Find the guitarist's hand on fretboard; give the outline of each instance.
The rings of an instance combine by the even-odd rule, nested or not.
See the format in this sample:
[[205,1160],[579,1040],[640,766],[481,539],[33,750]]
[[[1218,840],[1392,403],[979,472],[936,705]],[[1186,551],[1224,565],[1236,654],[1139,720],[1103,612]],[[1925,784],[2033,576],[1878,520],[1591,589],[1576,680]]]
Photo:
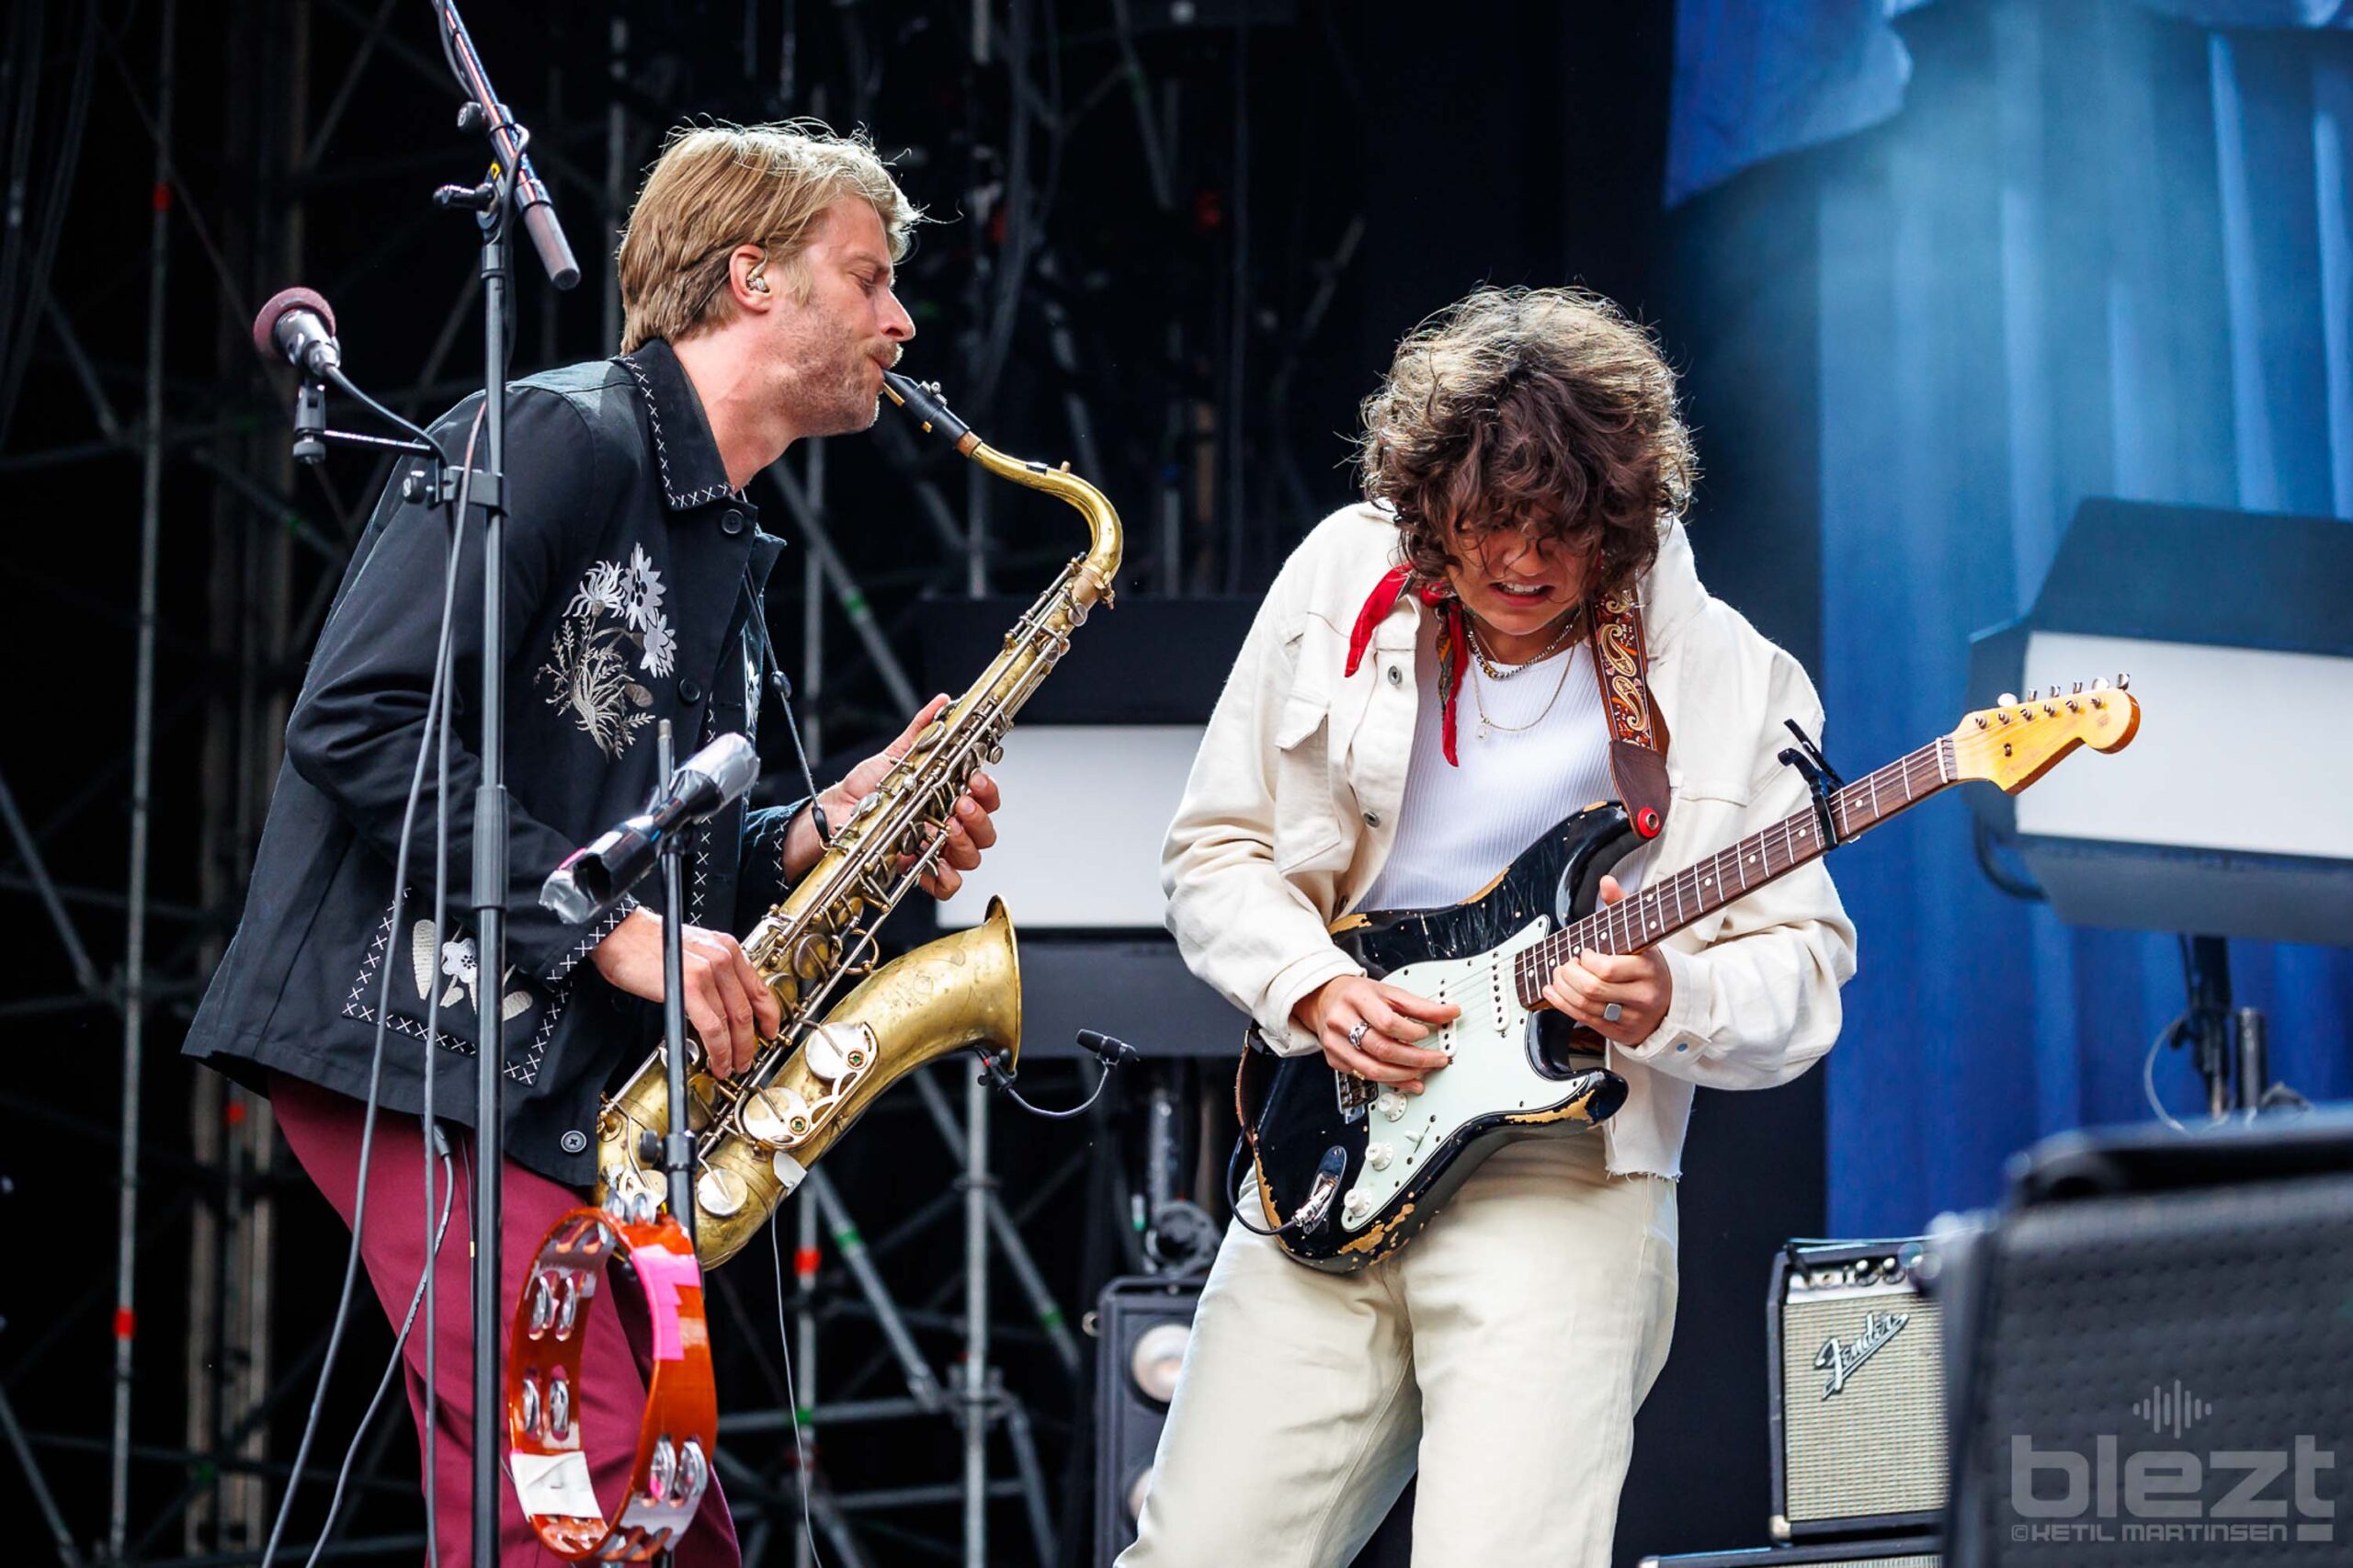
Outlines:
[[[1665,959],[1655,947],[1629,954],[1609,954],[1588,947],[1575,958],[1558,966],[1540,994],[1545,1002],[1577,1022],[1617,1043],[1632,1046],[1649,1038],[1665,1017],[1672,1001],[1672,978]],[[1598,893],[1604,905],[1617,903],[1628,895],[1615,877],[1603,877]],[[1620,1009],[1614,1022],[1605,1015],[1611,1003]]]
[[1445,1053],[1417,1046],[1432,1028],[1457,1018],[1461,1008],[1358,975],[1346,975],[1325,983],[1294,1006],[1293,1019],[1315,1035],[1331,1067],[1378,1083],[1398,1085],[1412,1095],[1423,1093],[1425,1074],[1449,1064]]

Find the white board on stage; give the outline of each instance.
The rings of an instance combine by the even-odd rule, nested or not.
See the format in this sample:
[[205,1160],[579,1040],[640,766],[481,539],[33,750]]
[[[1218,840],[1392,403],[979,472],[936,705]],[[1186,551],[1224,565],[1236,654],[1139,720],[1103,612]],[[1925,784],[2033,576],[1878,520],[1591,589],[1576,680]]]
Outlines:
[[2312,653],[2035,631],[2024,660],[2024,686],[2048,687],[2084,678],[2084,672],[2131,672],[2132,691],[2143,699],[2142,725],[2129,747],[2110,757],[2067,761],[2017,798],[2016,822],[2021,835],[2353,860],[2353,803],[2348,803],[2348,780],[2353,780],[2353,659]]
[[1002,790],[1002,806],[995,818],[999,838],[956,897],[937,907],[943,927],[970,926],[983,919],[990,896],[1003,897],[1018,930],[1069,928],[1161,928],[1165,918],[1158,869],[1162,841],[1179,801],[1203,731],[1197,725],[1017,725],[1006,738],[1004,760],[988,769]]

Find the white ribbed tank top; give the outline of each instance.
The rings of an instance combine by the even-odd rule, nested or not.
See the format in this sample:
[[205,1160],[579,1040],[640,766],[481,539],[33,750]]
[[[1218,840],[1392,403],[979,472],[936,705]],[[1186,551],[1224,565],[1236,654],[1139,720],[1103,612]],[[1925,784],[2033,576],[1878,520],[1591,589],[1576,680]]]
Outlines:
[[[1581,642],[1504,681],[1491,680],[1472,662],[1456,701],[1459,767],[1445,759],[1435,649],[1426,641],[1417,658],[1420,700],[1404,800],[1392,852],[1358,907],[1370,910],[1430,908],[1459,903],[1484,887],[1542,832],[1576,809],[1617,794],[1607,765],[1609,733],[1586,642]],[[1481,704],[1493,725],[1481,734]]]

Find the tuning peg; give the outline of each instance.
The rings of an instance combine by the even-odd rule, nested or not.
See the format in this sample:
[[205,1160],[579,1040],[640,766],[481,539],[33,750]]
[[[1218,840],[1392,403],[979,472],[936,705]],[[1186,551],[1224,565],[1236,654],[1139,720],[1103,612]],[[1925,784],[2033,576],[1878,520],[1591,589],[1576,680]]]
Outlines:
[[2011,692],[2003,692],[1997,698],[1996,702],[1998,707],[2010,708],[2018,705],[2018,699],[2016,694]]
[[2130,676],[2126,673],[2120,673],[2115,682],[2116,689],[2122,691],[2129,690]]
[[2073,683],[2073,687],[2072,694],[2076,695],[2080,695],[2084,689],[2084,683],[2079,681]]
[[2092,689],[2096,692],[2108,689],[2110,683],[2104,677],[2096,677],[2092,683]]

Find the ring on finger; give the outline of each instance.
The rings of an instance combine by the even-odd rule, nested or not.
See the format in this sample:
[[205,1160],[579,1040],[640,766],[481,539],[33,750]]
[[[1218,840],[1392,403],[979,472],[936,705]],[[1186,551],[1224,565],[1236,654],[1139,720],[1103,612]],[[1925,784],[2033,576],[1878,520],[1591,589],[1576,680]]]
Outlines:
[[1625,1011],[1620,1003],[1613,1001],[1607,1004],[1602,1010],[1601,1017],[1605,1022],[1615,1024],[1622,1019]]
[[1347,1041],[1351,1049],[1360,1048],[1363,1038],[1370,1031],[1370,1026],[1368,1021],[1360,1020],[1350,1027],[1346,1035]]

